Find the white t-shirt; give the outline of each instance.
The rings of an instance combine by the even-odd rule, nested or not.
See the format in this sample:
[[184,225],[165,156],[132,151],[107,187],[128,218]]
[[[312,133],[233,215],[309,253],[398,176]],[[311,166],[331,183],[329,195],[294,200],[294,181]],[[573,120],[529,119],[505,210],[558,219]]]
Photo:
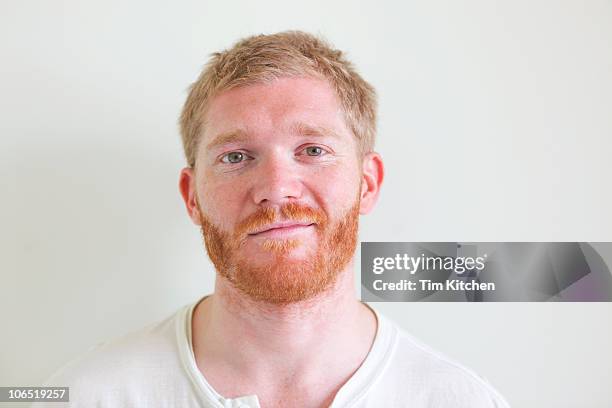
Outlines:
[[[235,398],[225,398],[215,391],[197,368],[192,346],[191,324],[193,310],[199,301],[185,306],[164,320],[95,347],[83,356],[65,365],[46,382],[45,386],[69,386],[70,403],[34,403],[32,407],[69,407],[88,408],[145,407],[149,408],[176,407],[254,408],[260,406],[256,394]],[[359,408],[367,407],[456,408],[508,408],[508,403],[487,382],[466,368],[452,361],[419,342],[373,309],[378,321],[378,329],[371,350],[360,367],[338,392],[332,404],[332,408],[346,407]],[[291,401],[287,401],[287,406],[292,406]]]

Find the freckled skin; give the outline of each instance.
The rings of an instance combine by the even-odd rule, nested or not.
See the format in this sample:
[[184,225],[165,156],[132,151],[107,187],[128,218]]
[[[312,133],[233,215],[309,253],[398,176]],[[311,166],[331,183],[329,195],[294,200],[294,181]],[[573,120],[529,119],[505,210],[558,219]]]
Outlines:
[[[208,252],[220,276],[247,294],[260,300],[288,303],[312,297],[332,284],[353,256],[357,237],[358,214],[367,214],[374,205],[382,178],[382,162],[376,153],[359,154],[358,142],[346,123],[344,114],[335,92],[327,80],[306,77],[278,79],[269,83],[253,84],[224,91],[212,98],[203,114],[204,130],[198,145],[195,169],[186,168],[182,170],[180,185],[188,212],[194,223],[201,226]],[[312,222],[312,228],[298,228],[291,236],[279,236],[278,229],[273,237],[262,235],[251,236],[241,225],[250,220],[260,226],[289,219],[280,211],[294,205],[298,214],[317,213],[324,222],[303,218],[290,220]],[[286,280],[292,277],[302,279],[303,286],[308,284],[308,274],[321,285],[300,289],[297,282],[274,286],[266,277]],[[248,285],[240,285],[241,278],[259,286],[248,290]],[[287,285],[294,287],[295,296],[289,293]]]
[[[224,229],[229,230],[261,205],[276,205],[288,201],[296,201],[321,209],[334,218],[352,205],[360,182],[360,166],[355,138],[346,126],[339,103],[327,82],[310,79],[282,79],[271,85],[261,84],[226,91],[212,100],[206,116],[206,131],[199,145],[196,176],[202,209]],[[230,170],[229,166],[215,165],[216,155],[242,146],[238,144],[213,152],[207,152],[205,146],[214,136],[237,128],[248,129],[252,141],[249,145],[256,159]],[[289,134],[289,127],[297,121],[312,123],[332,129],[344,137],[339,141],[327,136],[320,141],[315,138],[299,137]],[[333,152],[317,160],[309,160],[304,156],[297,156],[297,149],[310,143],[331,148]]]
[[[254,299],[277,303],[289,303],[307,299],[328,288],[335,282],[337,274],[346,266],[355,250],[357,233],[359,172],[356,140],[347,130],[336,100],[325,82],[309,80],[310,84],[281,81],[273,86],[265,85],[237,89],[223,94],[214,100],[207,116],[208,130],[200,145],[197,177],[201,171],[203,199],[200,203],[200,221],[208,252],[218,272],[236,287]],[[314,227],[300,233],[290,239],[263,239],[246,234],[237,222],[265,213],[264,209],[286,209],[287,204],[321,213],[316,217],[298,217],[293,220],[315,222]],[[248,139],[229,143],[209,149],[207,145],[219,135],[227,133],[239,128],[248,134]],[[334,133],[316,136],[297,132],[294,123],[316,124]],[[286,219],[281,212],[276,218],[263,217],[262,225]],[[227,232],[221,227],[228,218],[234,221]]]

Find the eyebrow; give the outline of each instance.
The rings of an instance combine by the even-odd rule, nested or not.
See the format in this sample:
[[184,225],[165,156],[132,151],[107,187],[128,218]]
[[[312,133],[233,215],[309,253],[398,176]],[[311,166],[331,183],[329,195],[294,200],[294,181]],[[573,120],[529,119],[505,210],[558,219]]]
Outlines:
[[340,135],[335,131],[331,129],[322,126],[312,125],[307,124],[303,122],[297,122],[290,127],[291,131],[299,136],[312,136],[321,137],[330,136],[335,138],[340,139]]
[[[339,134],[331,129],[321,126],[307,124],[303,122],[297,122],[290,126],[289,131],[290,134],[294,134],[298,136],[306,136],[323,137],[330,136],[337,139],[342,138]],[[247,132],[241,129],[238,129],[222,133],[216,136],[207,146],[207,150],[211,150],[223,145],[234,143],[247,142],[250,138]]]
[[231,143],[235,143],[244,142],[248,140],[249,138],[246,132],[240,129],[222,133],[215,137],[207,146],[207,150],[211,150],[220,146]]

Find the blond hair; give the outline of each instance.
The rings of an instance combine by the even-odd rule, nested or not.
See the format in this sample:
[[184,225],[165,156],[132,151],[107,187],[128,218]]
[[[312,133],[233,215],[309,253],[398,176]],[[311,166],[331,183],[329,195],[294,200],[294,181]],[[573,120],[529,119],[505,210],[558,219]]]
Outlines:
[[299,31],[286,31],[269,35],[256,35],[240,40],[229,49],[221,52],[214,53],[197,80],[192,84],[180,117],[180,130],[187,163],[191,168],[195,167],[198,144],[204,127],[203,116],[208,104],[213,97],[222,91],[245,85],[270,82],[277,78],[303,76],[327,79],[336,92],[344,112],[346,123],[357,139],[361,155],[373,150],[376,130],[376,94],[374,88],[356,72],[351,62],[346,59],[342,52],[331,47],[327,42],[310,34]]

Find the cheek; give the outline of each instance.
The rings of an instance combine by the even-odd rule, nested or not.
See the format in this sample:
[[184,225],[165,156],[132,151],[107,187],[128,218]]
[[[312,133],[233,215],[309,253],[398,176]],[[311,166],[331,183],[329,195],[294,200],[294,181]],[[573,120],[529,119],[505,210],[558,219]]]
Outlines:
[[313,189],[328,210],[332,213],[341,213],[353,206],[358,197],[360,191],[361,177],[352,167],[349,172],[348,168],[343,171],[328,172],[318,177],[314,180]]
[[216,183],[200,183],[199,194],[201,200],[200,204],[202,211],[209,219],[213,224],[227,231],[231,229],[232,224],[232,220],[236,219],[242,199],[240,196],[243,190],[232,185],[214,184]]

